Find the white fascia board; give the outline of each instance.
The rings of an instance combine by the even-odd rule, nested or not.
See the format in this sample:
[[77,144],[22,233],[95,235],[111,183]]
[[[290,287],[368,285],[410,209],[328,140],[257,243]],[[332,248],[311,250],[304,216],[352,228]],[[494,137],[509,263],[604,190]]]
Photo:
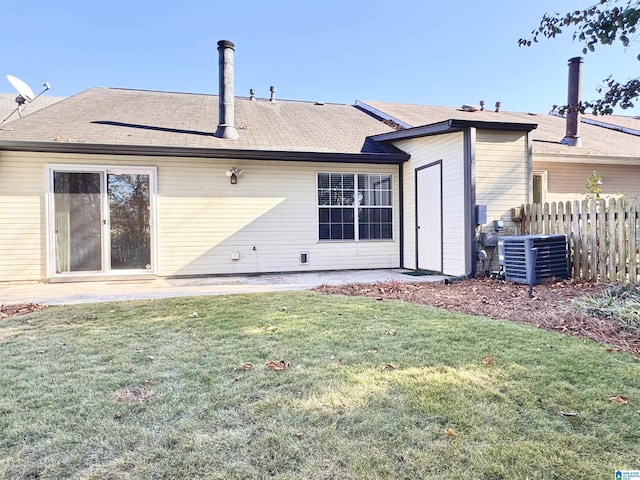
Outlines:
[[560,163],[572,163],[610,165],[640,165],[640,157],[634,156],[608,156],[604,155],[556,154],[549,153],[545,154],[537,154],[533,153],[533,160],[534,164],[537,162]]
[[640,136],[640,130],[626,127],[619,126],[614,124],[608,123],[604,121],[596,120],[591,118],[581,117],[581,122],[583,123],[601,127],[604,128],[629,134],[636,136]]

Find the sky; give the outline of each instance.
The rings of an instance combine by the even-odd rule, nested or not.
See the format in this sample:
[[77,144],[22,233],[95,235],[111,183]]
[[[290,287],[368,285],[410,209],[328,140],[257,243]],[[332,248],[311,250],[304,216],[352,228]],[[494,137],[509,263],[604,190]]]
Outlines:
[[[43,90],[43,81],[51,85],[48,95],[69,96],[95,86],[210,94],[218,94],[217,40],[226,39],[235,43],[235,95],[248,97],[250,88],[255,88],[257,97],[269,98],[269,86],[277,86],[276,98],[281,99],[353,104],[357,99],[418,104],[457,106],[485,101],[488,108],[500,100],[503,110],[545,113],[567,101],[568,58],[582,55],[582,46],[567,33],[527,48],[518,46],[518,38],[530,36],[544,13],[565,12],[590,6],[595,0],[453,0],[436,2],[429,0],[269,0],[194,0],[152,1],[0,0],[0,16],[3,26],[0,38],[0,93],[15,93],[4,75],[11,74],[28,83],[36,94]],[[640,40],[636,39],[626,50],[622,45],[602,46],[584,56],[582,88],[583,100],[597,99],[597,88],[612,73],[620,82],[639,76]],[[640,107],[614,112],[626,115],[640,115]]]

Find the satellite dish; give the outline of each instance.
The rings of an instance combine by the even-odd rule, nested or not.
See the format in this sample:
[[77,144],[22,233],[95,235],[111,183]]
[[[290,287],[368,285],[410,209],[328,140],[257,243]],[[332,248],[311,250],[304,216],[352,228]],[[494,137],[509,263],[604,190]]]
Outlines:
[[14,76],[10,75],[6,75],[7,79],[20,95],[28,102],[34,101],[35,96],[31,88],[25,82],[18,78]]
[[0,123],[0,127],[3,124],[17,111],[21,118],[23,115],[23,108],[26,104],[34,101],[45,92],[51,88],[48,82],[43,83],[44,90],[39,95],[35,96],[32,90],[27,83],[16,77],[11,75],[6,75],[7,79],[16,90],[19,93],[15,100],[18,105],[18,107],[12,112]]

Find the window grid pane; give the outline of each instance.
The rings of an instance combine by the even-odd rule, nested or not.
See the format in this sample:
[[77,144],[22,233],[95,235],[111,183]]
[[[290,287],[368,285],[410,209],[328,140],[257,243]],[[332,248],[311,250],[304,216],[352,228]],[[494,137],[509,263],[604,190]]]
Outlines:
[[353,209],[349,208],[330,208],[320,208],[319,213],[320,222],[319,223],[319,240],[353,240],[355,231],[354,226]]
[[358,177],[358,195],[359,205],[366,206],[391,206],[392,193],[391,186],[391,175],[370,175],[360,174]]
[[376,239],[392,239],[392,212],[390,207],[359,207],[359,239],[363,240]]

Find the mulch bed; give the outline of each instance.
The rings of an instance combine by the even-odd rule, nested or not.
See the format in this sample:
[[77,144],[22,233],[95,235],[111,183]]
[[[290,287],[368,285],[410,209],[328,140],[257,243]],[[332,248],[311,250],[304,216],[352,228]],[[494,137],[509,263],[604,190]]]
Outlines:
[[534,286],[532,298],[529,298],[529,286],[486,278],[456,280],[448,285],[441,282],[425,283],[383,282],[372,284],[353,284],[342,286],[322,286],[314,289],[323,293],[373,297],[381,300],[394,299],[437,307],[453,311],[512,321],[575,336],[591,339],[612,346],[611,351],[625,350],[640,355],[640,339],[637,333],[629,330],[627,326],[609,318],[596,317],[579,311],[572,306],[572,301],[583,296],[598,296],[606,289],[607,285],[574,280],[557,281]]
[[39,304],[30,303],[28,304],[6,305],[0,305],[0,319],[6,318],[19,315],[23,315],[48,308],[48,306]]

